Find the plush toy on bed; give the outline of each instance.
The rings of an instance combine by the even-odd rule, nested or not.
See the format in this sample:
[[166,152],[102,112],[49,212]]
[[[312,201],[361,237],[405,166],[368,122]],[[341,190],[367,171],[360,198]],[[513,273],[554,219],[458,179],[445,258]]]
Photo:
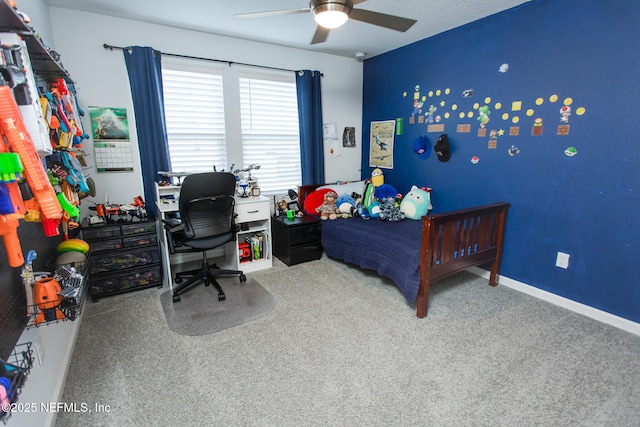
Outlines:
[[354,214],[356,203],[355,199],[350,195],[345,193],[339,196],[336,201],[336,204],[340,213],[339,216],[346,218],[352,217]]
[[414,185],[406,196],[402,200],[400,207],[400,211],[404,213],[406,218],[416,220],[420,220],[422,216],[426,215],[432,207],[430,199],[430,193]]
[[370,219],[369,212],[368,214],[368,209],[364,206],[362,197],[358,198],[356,198],[356,202],[354,214],[354,217],[359,217],[366,220]]
[[328,191],[324,196],[324,200],[323,204],[316,208],[316,212],[320,214],[320,218],[323,220],[328,220],[326,219],[334,220],[337,218],[337,214],[340,212],[336,204],[337,194],[333,191]]
[[405,215],[396,205],[396,197],[388,197],[383,199],[380,203],[380,210],[379,219],[393,222],[398,221],[405,219]]
[[396,198],[399,193],[394,187],[386,183],[379,186],[375,187],[374,192],[374,198],[381,201],[385,198]]

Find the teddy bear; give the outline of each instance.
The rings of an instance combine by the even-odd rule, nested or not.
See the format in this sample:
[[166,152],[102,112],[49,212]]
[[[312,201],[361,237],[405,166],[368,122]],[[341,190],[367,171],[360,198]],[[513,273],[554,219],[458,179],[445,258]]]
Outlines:
[[323,204],[316,208],[316,212],[320,214],[320,217],[323,221],[328,219],[332,220],[336,219],[340,211],[336,205],[337,193],[333,191],[328,191],[324,196],[324,200]]
[[277,208],[278,216],[286,216],[286,213],[288,209],[288,205],[286,201],[283,199],[282,199],[277,202]]

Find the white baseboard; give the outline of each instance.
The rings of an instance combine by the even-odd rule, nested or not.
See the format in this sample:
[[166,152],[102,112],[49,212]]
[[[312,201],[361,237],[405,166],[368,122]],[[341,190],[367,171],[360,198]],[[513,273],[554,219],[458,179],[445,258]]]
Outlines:
[[[504,276],[499,276],[499,284],[527,294],[559,306],[594,319],[603,323],[608,324],[636,335],[640,336],[640,324],[589,306],[532,286]],[[490,275],[489,271],[476,267],[471,267],[466,270],[489,280]]]

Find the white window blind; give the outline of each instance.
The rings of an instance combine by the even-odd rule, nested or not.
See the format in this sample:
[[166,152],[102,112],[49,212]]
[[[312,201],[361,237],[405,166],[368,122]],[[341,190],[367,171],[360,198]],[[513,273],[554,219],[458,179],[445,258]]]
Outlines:
[[[194,172],[211,171],[215,165],[218,170],[244,169],[253,164],[260,165],[259,169],[251,172],[252,178],[257,178],[262,194],[267,195],[282,193],[301,184],[301,176],[297,98],[294,72],[264,71],[249,67],[221,65],[211,62],[181,58],[163,58],[163,73],[164,100],[171,165],[173,172]],[[240,179],[246,178],[246,174],[240,173]]]
[[242,160],[245,167],[251,164],[259,164],[261,168],[252,174],[258,178],[258,184],[264,194],[274,194],[294,188],[301,184],[299,128],[296,87],[293,72],[290,76],[277,80],[241,76],[239,80],[242,138]]
[[194,172],[213,171],[213,166],[224,168],[227,164],[227,155],[225,141],[225,117],[223,91],[223,78],[221,74],[197,72],[163,68],[162,72],[167,133],[172,171],[177,172]]

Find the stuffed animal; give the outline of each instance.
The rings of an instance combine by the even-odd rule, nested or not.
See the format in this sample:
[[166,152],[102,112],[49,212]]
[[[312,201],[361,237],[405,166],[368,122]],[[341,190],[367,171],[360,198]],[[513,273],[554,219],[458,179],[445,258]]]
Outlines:
[[370,219],[370,217],[367,208],[364,206],[362,197],[358,197],[360,198],[356,198],[355,210],[353,216],[355,217],[359,217],[366,220]]
[[365,186],[364,191],[362,197],[362,204],[365,209],[368,209],[369,205],[374,201],[375,201],[375,187],[371,181],[368,179],[365,183]]
[[428,210],[432,209],[429,192],[422,189],[414,185],[406,196],[402,200],[400,207],[400,211],[404,213],[406,218],[416,220],[420,220],[422,216],[427,214]]
[[394,187],[389,184],[385,183],[375,187],[374,190],[374,197],[379,200],[383,200],[385,198],[390,198],[388,197],[394,198],[398,196],[398,191]]
[[380,215],[381,210],[380,206],[380,202],[376,200],[371,203],[368,208],[368,213],[370,217],[371,218],[378,219]]
[[282,199],[278,201],[276,206],[277,206],[278,215],[281,216],[286,216],[286,213],[288,209],[288,205],[286,201],[283,199]]
[[371,182],[375,188],[376,187],[377,187],[383,184],[384,184],[384,177],[383,172],[380,168],[376,168],[372,171],[371,178]]
[[346,193],[339,196],[336,201],[336,204],[340,212],[341,216],[345,218],[353,216],[355,210],[356,204],[355,199],[349,194]]
[[319,213],[322,220],[328,220],[326,219],[334,220],[337,218],[337,214],[340,212],[336,204],[337,194],[333,191],[328,191],[324,196],[324,200],[323,204],[316,208],[316,212]]
[[389,221],[399,221],[405,219],[405,215],[396,205],[396,199],[393,197],[388,197],[383,199],[380,203],[380,210],[379,219]]

